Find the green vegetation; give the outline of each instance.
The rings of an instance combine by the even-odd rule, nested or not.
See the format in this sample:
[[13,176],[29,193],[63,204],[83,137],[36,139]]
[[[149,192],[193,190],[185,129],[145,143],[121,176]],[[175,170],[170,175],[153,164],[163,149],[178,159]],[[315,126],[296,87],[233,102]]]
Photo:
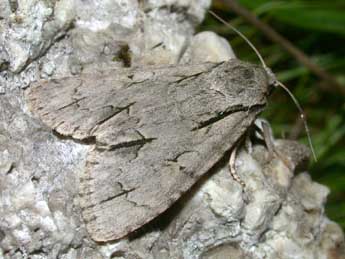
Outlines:
[[[333,220],[337,222],[345,229],[345,72],[345,1],[341,0],[327,1],[315,1],[310,0],[298,1],[291,0],[287,1],[243,0],[237,2],[249,9],[263,21],[268,24],[306,54],[313,62],[333,76],[341,85],[340,90],[327,81],[321,79],[300,63],[281,46],[270,41],[265,34],[236,14],[228,7],[220,1],[213,0],[213,10],[246,35],[262,54],[267,64],[275,73],[280,80],[289,87],[301,104],[307,114],[308,122],[318,159],[317,163],[312,160],[309,171],[314,180],[327,186],[331,189],[326,209],[327,215]],[[277,137],[296,138],[307,144],[307,140],[303,126],[299,118],[299,114],[294,104],[286,93],[281,89],[276,89],[270,99],[270,103],[264,115],[271,123]],[[209,15],[200,30],[211,30],[229,39],[236,54],[240,59],[255,63],[259,62],[255,54],[243,40],[227,27]]]

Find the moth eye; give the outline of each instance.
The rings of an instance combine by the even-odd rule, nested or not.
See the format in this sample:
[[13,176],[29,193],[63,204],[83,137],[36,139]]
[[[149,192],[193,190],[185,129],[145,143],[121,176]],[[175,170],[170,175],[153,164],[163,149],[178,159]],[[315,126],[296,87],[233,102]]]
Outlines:
[[252,79],[254,76],[254,71],[252,69],[246,68],[242,70],[242,75],[244,79]]

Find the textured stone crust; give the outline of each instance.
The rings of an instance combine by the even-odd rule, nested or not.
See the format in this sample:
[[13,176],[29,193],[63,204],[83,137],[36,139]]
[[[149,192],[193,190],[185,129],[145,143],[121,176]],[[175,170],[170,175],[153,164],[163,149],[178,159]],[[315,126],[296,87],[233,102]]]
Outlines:
[[30,108],[47,125],[62,135],[71,137],[77,140],[87,140],[95,143],[95,147],[88,155],[85,173],[81,176],[80,201],[88,231],[95,241],[107,241],[121,238],[149,221],[164,211],[186,191],[222,157],[246,131],[266,103],[268,92],[268,83],[264,69],[236,60],[218,64],[208,63],[200,65],[169,66],[163,67],[148,67],[140,70],[136,69],[109,70],[97,75],[89,74],[40,83],[30,88],[27,95]]
[[[85,174],[85,166],[95,145],[95,137],[81,141],[56,134],[28,111],[26,101],[23,97],[23,89],[38,80],[58,78],[89,72],[98,81],[96,74],[112,67],[112,71],[130,65],[144,71],[148,64],[199,64],[207,61],[218,63],[235,57],[228,43],[213,32],[201,32],[194,35],[196,24],[200,23],[210,5],[211,0],[91,0],[37,0],[17,1],[0,0],[0,258],[9,259],[163,259],[208,259],[253,258],[257,259],[344,258],[345,246],[343,231],[338,225],[327,218],[324,207],[329,190],[311,179],[303,166],[308,154],[304,145],[285,140],[273,140],[278,157],[267,151],[264,142],[252,139],[252,144],[238,149],[235,164],[236,172],[246,184],[245,191],[229,174],[227,157],[214,168],[166,211],[144,226],[124,238],[110,242],[94,242],[87,233],[81,211],[79,194],[80,176]],[[103,149],[110,154],[107,145],[103,145]],[[190,73],[187,68],[182,75]],[[228,139],[222,142],[229,145]],[[97,149],[102,147],[100,142]]]

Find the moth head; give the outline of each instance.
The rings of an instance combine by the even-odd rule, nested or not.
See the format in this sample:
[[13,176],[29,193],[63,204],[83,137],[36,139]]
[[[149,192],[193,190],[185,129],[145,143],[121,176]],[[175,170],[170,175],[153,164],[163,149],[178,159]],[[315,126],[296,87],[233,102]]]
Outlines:
[[266,72],[262,67],[237,60],[230,60],[219,65],[213,72],[214,73],[213,77],[214,79],[211,88],[218,93],[222,94],[226,101],[230,106],[239,105],[247,107],[258,105],[262,105],[266,103],[266,99],[270,92],[269,78]]

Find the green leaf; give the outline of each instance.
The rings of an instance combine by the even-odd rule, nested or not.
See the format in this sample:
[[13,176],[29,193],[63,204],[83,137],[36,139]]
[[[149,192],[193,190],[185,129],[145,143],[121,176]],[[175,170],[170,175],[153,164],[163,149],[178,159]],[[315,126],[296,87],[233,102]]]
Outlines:
[[345,14],[344,16],[345,7],[344,2],[338,1],[266,1],[262,0],[258,1],[241,0],[240,3],[251,9],[257,9],[253,11],[258,15],[265,13],[280,22],[304,29],[338,34],[345,37]]

